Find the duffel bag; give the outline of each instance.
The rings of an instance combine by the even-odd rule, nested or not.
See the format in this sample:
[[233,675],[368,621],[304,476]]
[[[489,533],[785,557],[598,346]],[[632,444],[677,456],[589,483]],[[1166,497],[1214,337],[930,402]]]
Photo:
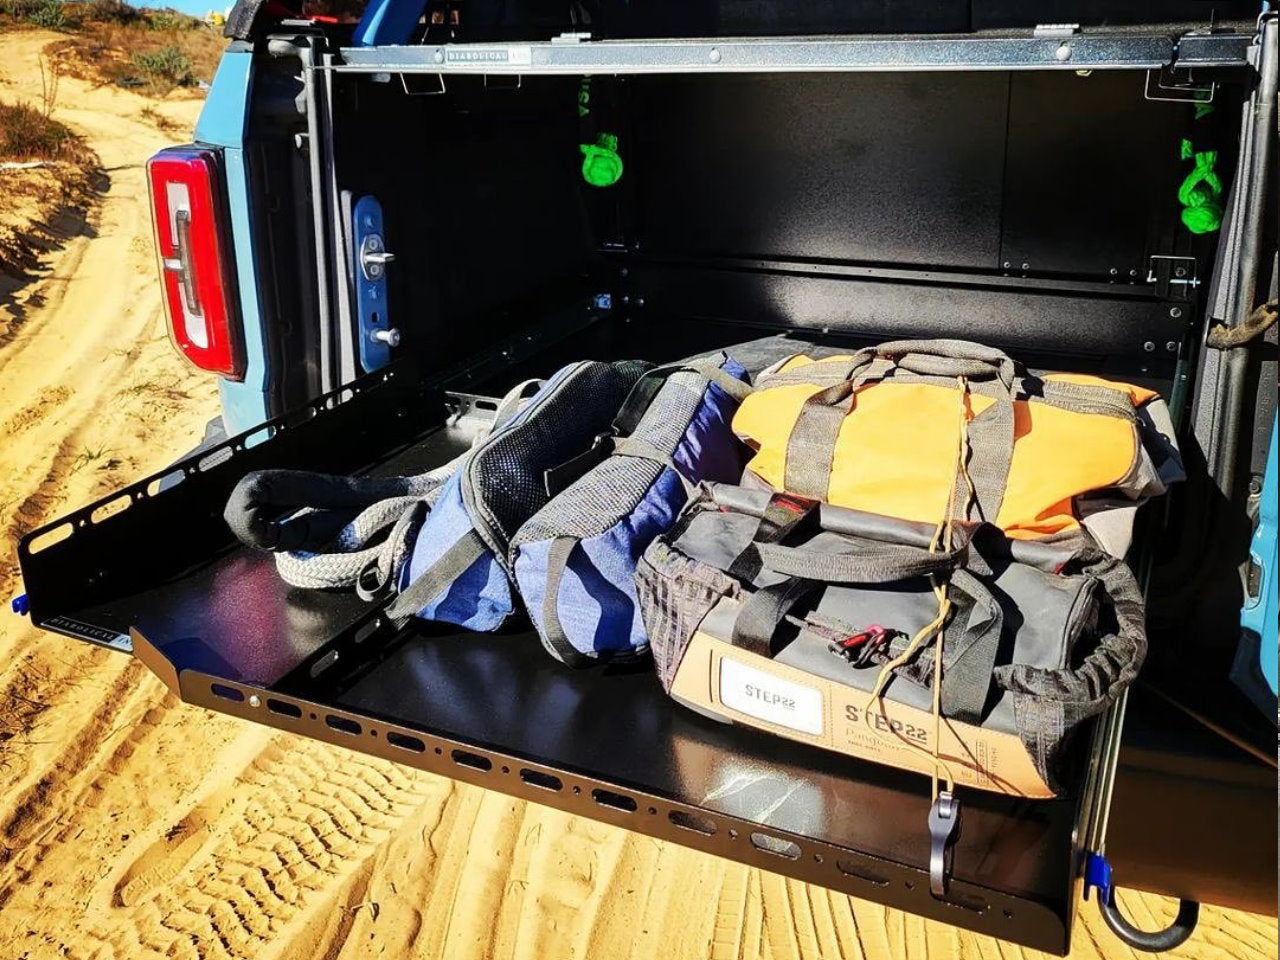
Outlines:
[[605,458],[559,493],[520,527],[510,546],[517,587],[547,652],[572,667],[637,659],[647,654],[649,643],[637,607],[634,583],[635,562],[653,539],[672,525],[693,486],[705,481],[736,481],[741,475],[746,452],[731,430],[732,414],[749,391],[744,368],[724,355],[650,370],[633,389],[608,438],[603,436],[596,448]]
[[[669,695],[705,714],[870,761],[941,776],[948,782],[1025,797],[1053,797],[1067,744],[1081,722],[1110,706],[1135,676],[1146,650],[1142,595],[1126,564],[1100,550],[1085,533],[1051,542],[1012,539],[990,524],[956,523],[948,545],[938,542],[938,527],[741,487],[712,484],[688,506],[673,529],[653,542],[637,566],[637,589],[658,675]],[[941,647],[942,671],[933,669]]]
[[[995,524],[1016,539],[1068,534],[1084,524],[1107,551],[1122,557],[1130,544],[1134,507],[1183,475],[1164,401],[1149,389],[1081,374],[1034,375],[999,350],[959,340],[893,341],[846,356],[794,357],[762,375],[734,418],[735,431],[756,450],[745,481],[876,514],[929,523],[942,516],[957,479],[954,451],[967,428],[976,517]],[[966,412],[963,429],[955,413],[962,394]]]

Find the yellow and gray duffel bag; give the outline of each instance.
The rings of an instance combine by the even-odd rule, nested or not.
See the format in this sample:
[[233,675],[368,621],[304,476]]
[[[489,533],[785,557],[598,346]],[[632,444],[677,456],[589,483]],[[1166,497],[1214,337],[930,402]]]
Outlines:
[[1133,506],[1179,475],[1176,450],[1152,415],[1157,398],[1134,387],[1081,377],[1053,380],[1032,376],[999,351],[960,341],[895,342],[843,358],[783,363],[739,407],[734,430],[757,449],[742,486],[712,485],[684,511],[672,530],[649,546],[637,570],[638,594],[659,677],[672,697],[706,714],[862,759],[929,774],[933,779],[931,887],[938,896],[946,888],[944,861],[960,820],[956,784],[1037,799],[1060,793],[1066,749],[1082,722],[1110,707],[1135,677],[1146,651],[1143,597],[1122,555],[1131,533]]
[[974,485],[974,514],[1019,539],[1060,537],[1086,527],[1109,552],[1123,557],[1130,543],[1135,507],[1184,477],[1164,400],[1147,388],[1087,375],[1063,373],[1035,376],[999,350],[962,340],[892,341],[848,356],[790,358],[757,378],[756,389],[735,415],[734,431],[756,451],[744,481],[864,511],[933,524],[943,516],[956,479],[956,450],[962,439],[968,443],[966,467]]

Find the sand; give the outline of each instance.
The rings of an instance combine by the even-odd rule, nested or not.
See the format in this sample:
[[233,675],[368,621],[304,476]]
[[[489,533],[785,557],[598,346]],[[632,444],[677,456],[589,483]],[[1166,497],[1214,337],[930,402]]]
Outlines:
[[[24,620],[4,614],[0,616],[0,960],[191,958],[617,958],[1017,958],[1036,954],[838,894],[523,802],[178,704],[139,664],[129,658],[31,629]],[[0,311],[0,456],[0,596],[15,594],[12,538],[60,513],[167,464],[197,443],[217,404],[210,381],[182,365],[166,341],[156,284],[141,163],[170,139],[139,114],[151,101],[64,77],[56,116],[87,138],[111,182],[84,230],[48,256],[40,278]],[[1171,957],[1252,959],[1277,956],[1275,919],[1206,908],[1198,935]],[[0,35],[0,96],[30,95],[36,55],[52,34]],[[1131,956],[1104,928],[1091,905],[1083,908],[1072,955],[1083,958]],[[1172,915],[1171,903],[1160,898],[1126,895],[1123,902],[1137,922],[1152,925]],[[189,130],[197,105],[167,101],[155,109]]]

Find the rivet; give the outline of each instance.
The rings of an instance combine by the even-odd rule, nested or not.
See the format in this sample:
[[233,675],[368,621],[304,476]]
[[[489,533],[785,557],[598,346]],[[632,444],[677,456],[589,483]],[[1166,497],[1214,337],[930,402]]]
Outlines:
[[1181,317],[1183,313],[1182,308],[1177,306],[1175,306],[1170,309],[1170,316],[1175,319]]
[[433,55],[433,61],[438,64],[443,63],[445,58],[444,52],[438,49]]
[[709,54],[709,60],[713,63],[719,63],[721,60],[721,54],[719,50],[713,47]]
[[1175,276],[1180,277],[1185,277],[1186,273],[1186,269],[1183,267],[1176,267],[1175,270]]
[[1138,273],[1138,269],[1129,269],[1129,277],[1137,277]]
[[1029,269],[1029,263],[1024,261],[1021,265],[1021,269],[1025,271]]
[[1003,263],[1003,269],[1007,269],[1011,267],[1011,262],[1007,261],[1006,261],[1004,262]]
[[1144,351],[1149,352],[1154,352],[1156,348],[1155,342],[1148,341],[1143,344]]
[[1113,267],[1114,268],[1110,268],[1109,272],[1112,277],[1118,275],[1119,271],[1118,269]]
[[1069,60],[1072,54],[1070,44],[1064,42],[1058,46],[1055,52],[1055,57],[1058,61],[1063,62]]
[[248,698],[248,702],[251,707],[258,707],[261,705],[261,701],[258,695],[254,694]]
[[1177,352],[1178,344],[1177,342],[1171,340],[1166,343],[1166,350],[1171,353]]

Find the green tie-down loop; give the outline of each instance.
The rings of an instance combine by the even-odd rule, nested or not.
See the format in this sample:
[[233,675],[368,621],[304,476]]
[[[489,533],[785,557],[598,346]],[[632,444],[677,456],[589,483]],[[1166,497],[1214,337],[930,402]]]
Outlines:
[[618,139],[616,135],[601,133],[595,144],[581,144],[580,148],[583,155],[582,174],[587,184],[598,187],[608,187],[614,185],[623,175],[623,162],[617,151]]
[[1178,198],[1183,207],[1181,218],[1187,229],[1196,234],[1210,233],[1220,228],[1223,216],[1222,196],[1223,184],[1215,169],[1218,156],[1218,151],[1193,152],[1188,141],[1183,141],[1182,153],[1184,158],[1193,160],[1194,166],[1181,183],[1178,192]]

